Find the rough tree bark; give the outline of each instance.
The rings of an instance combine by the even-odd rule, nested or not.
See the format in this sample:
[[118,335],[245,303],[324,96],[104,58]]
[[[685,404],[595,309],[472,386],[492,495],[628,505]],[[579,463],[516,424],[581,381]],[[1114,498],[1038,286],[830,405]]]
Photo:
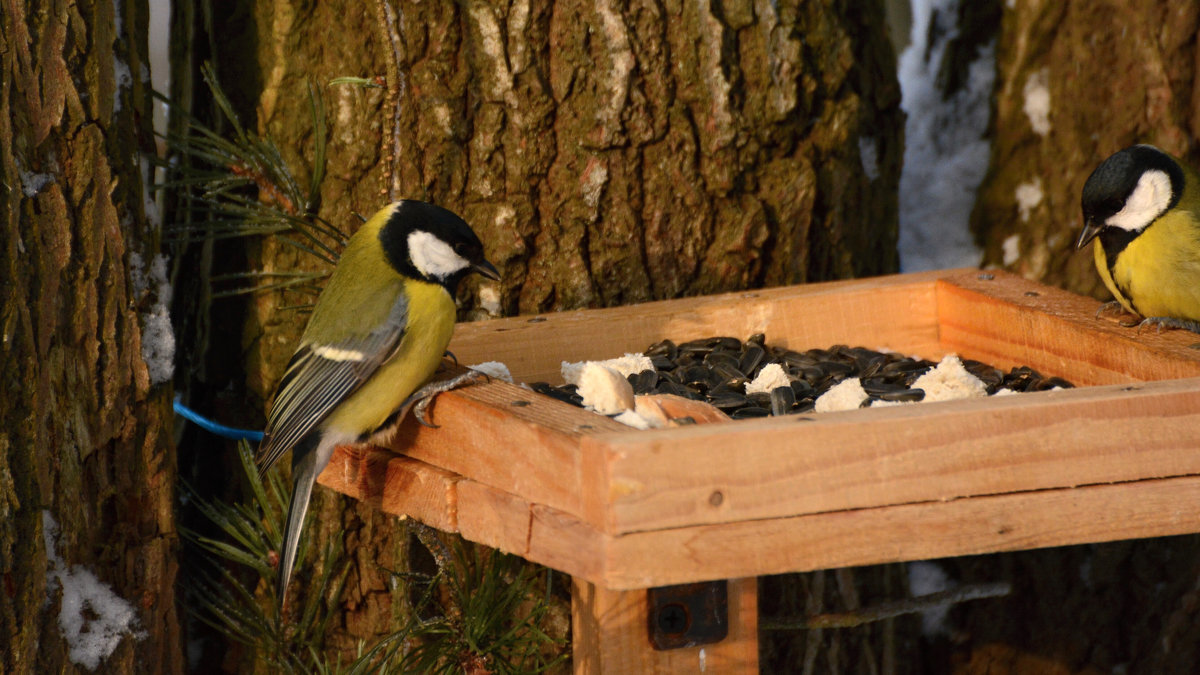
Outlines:
[[[1004,241],[1016,242],[1018,256],[1007,266],[1025,276],[1101,297],[1104,293],[1090,254],[1073,250],[1082,223],[1079,204],[1082,187],[1091,171],[1109,154],[1136,142],[1149,142],[1198,164],[1196,139],[1200,137],[1200,90],[1198,74],[1200,7],[1194,3],[1112,0],[1103,3],[1087,2],[1022,3],[1004,10],[998,47],[994,143],[988,176],[981,187],[972,225],[985,240],[985,263],[1005,264]],[[1042,92],[1047,94],[1048,117],[1037,113]]]
[[[135,609],[136,625],[94,672],[182,672],[182,651],[175,599],[177,541],[173,512],[175,462],[171,439],[170,385],[152,385],[153,373],[143,358],[143,313],[159,301],[154,287],[144,288],[135,254],[148,264],[157,252],[156,235],[145,214],[139,151],[150,151],[148,79],[145,62],[146,4],[140,1],[4,0],[0,14],[0,204],[0,325],[4,341],[0,353],[0,670],[7,673],[86,672],[69,652],[61,615],[93,621],[101,607],[65,607],[56,574],[84,578],[89,571]],[[58,526],[51,553],[46,543],[51,518]]]
[[[305,83],[312,80],[324,90],[330,111],[328,176],[322,187],[321,217],[348,229],[391,197],[430,199],[460,213],[477,229],[505,279],[498,288],[471,280],[461,294],[470,317],[617,304],[750,287],[895,272],[897,191],[903,124],[894,56],[883,25],[882,3],[732,1],[716,3],[521,0],[436,3],[381,0],[372,3],[247,2],[249,18],[216,29],[230,38],[219,45],[216,60],[223,81],[257,118],[257,127],[278,141],[294,167],[304,167],[312,133]],[[345,626],[354,637],[382,627],[377,618],[389,605],[378,563],[391,560],[391,545],[362,530],[387,531],[387,523],[365,508],[339,515],[339,506],[322,497],[316,506],[326,529],[348,531],[357,565],[351,582]],[[293,300],[265,295],[256,299],[244,338],[250,390],[268,399],[302,327],[302,318],[279,309]],[[268,269],[310,268],[317,263],[265,241],[253,255]],[[325,85],[337,76],[380,77],[383,89]]]
[[[1065,2],[1005,3],[998,48],[993,147],[989,173],[981,188],[972,223],[986,244],[985,261],[1058,286],[1108,299],[1094,268],[1091,251],[1073,251],[1081,223],[1079,201],[1083,184],[1096,165],[1111,153],[1135,142],[1150,142],[1200,166],[1197,142],[1200,137],[1200,4],[1114,0],[1101,3],[1070,0]],[[1200,576],[1200,538],[1190,536],[961,559],[946,563],[964,581],[1011,579],[1015,589],[1009,600],[965,605],[955,611],[961,630],[952,660],[958,673],[1193,672],[1200,661],[1197,580]]]

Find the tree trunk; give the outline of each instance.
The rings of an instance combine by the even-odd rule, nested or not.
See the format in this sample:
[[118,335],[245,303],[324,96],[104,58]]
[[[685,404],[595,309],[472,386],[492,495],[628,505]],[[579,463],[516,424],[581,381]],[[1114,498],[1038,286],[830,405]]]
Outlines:
[[[894,272],[897,268],[897,190],[903,125],[893,50],[886,36],[881,3],[787,2],[581,2],[577,0],[439,3],[380,0],[373,3],[250,2],[245,16],[216,27],[218,72],[234,100],[253,108],[258,130],[274,138],[300,174],[311,160],[312,123],[305,82],[315,82],[329,103],[329,145],[320,216],[346,230],[393,198],[432,200],[461,214],[475,228],[504,277],[499,287],[471,279],[460,293],[468,317],[630,303],[733,289]],[[388,595],[378,563],[391,560],[388,521],[362,508],[341,515],[339,502],[320,496],[314,506],[327,530],[349,529],[357,564],[351,578],[346,646],[386,627]],[[267,401],[303,327],[303,318],[282,309],[296,300],[265,293],[255,298],[244,336],[249,389]],[[251,256],[267,270],[321,269],[318,261],[265,240]],[[382,89],[326,84],[340,75],[379,79]]]
[[171,440],[169,326],[165,308],[170,289],[156,283],[164,268],[153,262],[158,251],[157,232],[147,216],[143,152],[152,153],[145,37],[145,2],[3,0],[0,27],[0,177],[3,181],[0,292],[2,394],[0,405],[0,671],[8,673],[91,672],[182,672],[182,650],[175,601],[177,537],[173,513],[175,458]]

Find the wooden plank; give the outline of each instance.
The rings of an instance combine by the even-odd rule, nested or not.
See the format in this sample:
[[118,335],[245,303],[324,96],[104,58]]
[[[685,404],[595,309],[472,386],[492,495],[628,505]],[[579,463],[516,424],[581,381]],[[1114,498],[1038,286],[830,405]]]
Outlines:
[[557,569],[572,569],[571,575],[590,579],[601,579],[605,573],[604,564],[604,546],[607,540],[597,536],[597,532],[592,526],[573,517],[546,506],[535,504],[530,509],[531,516],[529,540],[526,554],[530,560],[535,560],[544,565]]
[[459,524],[462,537],[495,548],[585,579],[598,580],[603,578],[604,547],[608,540],[590,525],[566,513],[541,505],[532,504],[521,497],[472,481],[464,480],[459,483],[460,497]]
[[[431,407],[429,419],[440,428],[423,427],[410,417],[402,423],[390,449],[451,472],[577,516],[583,515],[585,492],[581,480],[581,437],[602,432],[637,432],[612,420],[502,381],[492,380],[440,394]],[[450,374],[462,371],[451,368]]]
[[320,484],[369,504],[385,512],[400,515],[407,515],[438,529],[449,532],[457,532],[457,497],[456,486],[459,476],[439,468],[371,446],[344,446],[336,449],[329,464],[317,479]]
[[1200,476],[980,497],[955,501],[916,504],[640,533],[607,539],[604,577],[596,582],[614,589],[629,589],[742,576],[770,574],[1058,546],[1200,532]]
[[1001,397],[757,420],[591,437],[583,441],[587,450],[603,454],[596,483],[607,486],[608,520],[598,527],[611,534],[770,518],[1021,491],[1200,473],[1200,378],[1133,385],[1096,387]]
[[528,557],[531,522],[531,505],[519,497],[471,480],[464,480],[459,483],[459,524],[460,532],[464,538],[506,552]]
[[1200,376],[1200,350],[1189,347],[1200,341],[1200,336],[1185,330],[1162,330],[1123,327],[1110,318],[1096,318],[1099,301],[1047,287],[1004,272],[951,274],[937,283],[937,302],[941,344],[946,349],[1005,369],[1022,364],[1071,380],[1078,385],[1098,385]]
[[613,308],[553,313],[458,324],[450,349],[464,365],[493,360],[504,362],[518,381],[560,383],[560,362],[613,358],[629,351],[639,351],[666,337],[678,342],[721,334],[742,338],[763,331],[773,344],[803,349],[870,340],[870,348],[886,348],[940,356],[937,334],[934,282],[948,273],[940,271],[751,291],[647,303]]
[[610,589],[626,590],[664,585],[800,571],[1190,533],[1200,531],[1200,475],[1101,485],[1096,485],[833,512],[783,518],[755,520],[609,536],[566,514],[530,504],[517,496],[464,480],[459,481],[459,527],[465,538],[512,553]]
[[604,673],[635,673],[651,675],[663,675],[671,673],[758,673],[757,612],[757,579],[731,579],[728,589],[729,635],[721,642],[702,646],[655,652],[650,646],[647,631],[647,591],[612,591],[576,578],[572,580],[572,639],[574,673],[581,675],[598,675]]

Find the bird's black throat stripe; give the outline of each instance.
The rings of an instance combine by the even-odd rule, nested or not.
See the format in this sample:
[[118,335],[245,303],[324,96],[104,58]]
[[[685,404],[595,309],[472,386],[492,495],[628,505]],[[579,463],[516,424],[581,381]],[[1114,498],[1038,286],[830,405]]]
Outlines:
[[1104,251],[1107,266],[1111,275],[1115,267],[1117,256],[1143,231],[1130,231],[1115,227],[1104,227],[1098,236]]
[[1132,309],[1140,314],[1141,310],[1136,305],[1128,289],[1122,286],[1118,280],[1115,268],[1118,255],[1143,231],[1130,231],[1112,227],[1105,227],[1098,236],[1105,254],[1105,262],[1110,278]]

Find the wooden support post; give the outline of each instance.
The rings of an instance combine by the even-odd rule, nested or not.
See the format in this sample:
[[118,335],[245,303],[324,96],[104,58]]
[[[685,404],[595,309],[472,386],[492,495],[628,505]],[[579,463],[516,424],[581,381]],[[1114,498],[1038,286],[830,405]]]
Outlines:
[[757,577],[729,580],[728,591],[729,634],[722,642],[695,647],[661,651],[654,650],[649,641],[647,623],[648,602],[646,590],[613,591],[577,578],[572,579],[573,652],[574,672],[578,675],[596,675],[616,673],[637,673],[649,675],[665,675],[671,673],[758,673],[757,604]]

